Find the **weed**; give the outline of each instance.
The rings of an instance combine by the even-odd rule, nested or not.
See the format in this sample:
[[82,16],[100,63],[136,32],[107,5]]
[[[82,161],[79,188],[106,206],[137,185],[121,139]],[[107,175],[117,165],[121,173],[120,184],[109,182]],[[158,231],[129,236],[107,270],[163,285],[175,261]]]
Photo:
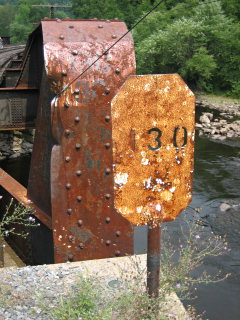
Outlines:
[[62,297],[58,306],[46,311],[51,317],[51,319],[64,320],[127,320],[131,319],[138,320],[152,320],[157,319],[161,320],[172,319],[201,319],[201,316],[194,315],[193,308],[190,308],[191,317],[184,312],[179,316],[180,311],[174,311],[172,293],[175,292],[182,298],[189,298],[192,289],[199,283],[206,283],[224,280],[228,275],[222,276],[219,274],[213,280],[207,273],[203,272],[201,276],[197,278],[191,277],[191,271],[201,265],[205,257],[211,255],[219,255],[223,253],[226,245],[223,239],[213,236],[203,239],[203,233],[202,228],[195,224],[192,226],[188,225],[188,235],[184,229],[185,240],[172,246],[167,238],[162,246],[160,284],[159,297],[151,299],[147,293],[146,284],[146,268],[139,257],[129,257],[130,264],[123,267],[119,267],[119,279],[106,283],[106,279],[100,279],[96,277],[89,276],[85,278],[81,277],[75,293],[72,293],[71,297]]

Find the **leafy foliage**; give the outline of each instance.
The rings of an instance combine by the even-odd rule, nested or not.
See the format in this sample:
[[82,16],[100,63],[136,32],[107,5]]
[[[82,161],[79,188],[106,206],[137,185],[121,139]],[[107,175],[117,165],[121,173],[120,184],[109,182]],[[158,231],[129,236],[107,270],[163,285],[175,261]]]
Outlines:
[[235,22],[230,18],[226,16],[219,1],[206,0],[205,2],[198,5],[187,6],[181,2],[170,10],[159,10],[147,18],[144,24],[140,24],[133,33],[136,45],[137,64],[139,73],[169,73],[176,72],[180,74],[191,87],[205,91],[220,90],[238,96],[240,72],[239,63],[240,56],[239,54],[240,50],[239,23]]
[[15,15],[15,8],[13,5],[9,4],[5,4],[5,5],[0,6],[0,29],[1,31],[0,36],[10,36],[10,25]]
[[152,1],[148,0],[120,0],[122,1],[114,0],[97,0],[99,1],[91,0],[72,0],[72,4],[73,6],[72,11],[76,18],[81,19],[90,19],[94,18],[103,19],[112,19],[117,18],[125,21],[129,27],[130,27],[143,11],[143,10],[147,10],[151,8]]
[[[50,12],[49,8],[43,7],[34,7],[33,5],[39,4],[38,5],[51,3],[53,1],[41,0],[19,0],[17,6],[17,12],[13,21],[10,26],[10,30],[11,38],[12,43],[25,43],[30,32],[32,32],[35,27],[42,18],[46,17],[50,18]],[[60,10],[55,12],[55,16],[61,19],[65,18],[68,15],[64,11]]]
[[[240,0],[165,0],[162,4],[134,29],[133,33],[135,42],[138,73],[179,73],[192,88],[209,92],[217,92],[221,91],[239,98],[240,76]],[[89,19],[93,18],[106,19],[118,18],[125,21],[129,28],[156,4],[158,0],[78,0],[72,0],[72,13],[76,19]],[[13,11],[9,6],[10,15],[6,14],[6,5],[0,8],[0,20],[1,30],[7,34],[11,33],[12,42],[26,42],[27,36],[34,28],[34,24],[44,17],[49,15],[49,10],[45,8],[33,8],[32,4],[54,3],[54,0],[19,0],[17,4],[17,12],[14,18]],[[60,19],[67,16],[62,10],[56,14]],[[10,20],[14,19],[11,24],[9,32]],[[3,5],[6,0],[0,0]]]

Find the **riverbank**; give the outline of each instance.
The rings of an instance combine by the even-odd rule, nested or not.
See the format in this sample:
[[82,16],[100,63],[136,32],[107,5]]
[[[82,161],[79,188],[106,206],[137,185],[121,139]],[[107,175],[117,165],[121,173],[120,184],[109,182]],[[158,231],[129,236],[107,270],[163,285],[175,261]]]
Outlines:
[[206,135],[215,140],[237,139],[240,138],[240,101],[236,99],[229,99],[225,97],[209,96],[203,96],[199,95],[201,96],[197,96],[196,103],[196,109],[201,113],[198,121],[196,124],[196,130],[198,130],[200,135]]
[[29,130],[19,131],[15,130],[17,131],[1,131],[0,134],[0,161],[8,159],[12,159],[17,158],[23,155],[27,155],[32,153],[32,152],[35,130]]

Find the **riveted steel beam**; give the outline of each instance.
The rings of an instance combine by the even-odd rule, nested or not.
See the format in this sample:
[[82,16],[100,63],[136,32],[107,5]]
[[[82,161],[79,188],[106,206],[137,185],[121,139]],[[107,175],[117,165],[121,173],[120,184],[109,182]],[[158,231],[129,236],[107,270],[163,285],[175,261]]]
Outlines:
[[112,152],[112,130],[110,102],[128,76],[135,73],[135,61],[132,37],[128,35],[105,55],[82,77],[76,81],[59,97],[50,103],[54,95],[58,93],[73,79],[82,72],[122,35],[127,31],[124,22],[99,20],[85,21],[63,20],[43,20],[40,27],[42,31],[44,68],[42,76],[35,137],[28,189],[28,197],[52,218],[55,262],[61,262],[111,257],[133,253],[133,228],[114,208],[113,191]]

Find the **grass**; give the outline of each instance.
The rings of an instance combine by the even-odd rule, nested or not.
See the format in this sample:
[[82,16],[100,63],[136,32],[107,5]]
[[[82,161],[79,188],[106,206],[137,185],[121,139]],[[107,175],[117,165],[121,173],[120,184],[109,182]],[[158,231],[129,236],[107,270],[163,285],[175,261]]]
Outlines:
[[201,98],[206,100],[212,103],[223,104],[227,104],[240,103],[240,99],[234,98],[229,97],[221,95],[222,94],[205,94],[197,93],[197,92],[195,93],[197,98]]
[[161,257],[161,268],[159,298],[149,298],[146,287],[146,270],[143,269],[137,258],[132,259],[132,267],[127,270],[128,272],[122,268],[120,271],[120,277],[113,288],[106,284],[106,280],[102,281],[98,278],[86,277],[80,277],[76,292],[73,292],[70,297],[64,297],[59,301],[59,305],[45,311],[51,319],[62,320],[150,320],[158,319],[160,320],[175,319],[181,320],[192,319],[202,319],[201,316],[196,316],[191,308],[191,316],[181,315],[173,313],[171,306],[167,303],[172,292],[175,292],[183,299],[189,298],[194,291],[195,286],[199,283],[207,283],[224,280],[228,275],[222,276],[219,273],[214,279],[204,272],[197,278],[192,277],[190,272],[202,264],[206,256],[214,256],[221,255],[226,249],[226,244],[222,238],[211,236],[202,240],[202,234],[203,230],[197,224],[192,227],[189,226],[187,236],[185,231],[185,240],[176,245],[171,246],[169,240],[165,240],[165,245],[163,245]]

